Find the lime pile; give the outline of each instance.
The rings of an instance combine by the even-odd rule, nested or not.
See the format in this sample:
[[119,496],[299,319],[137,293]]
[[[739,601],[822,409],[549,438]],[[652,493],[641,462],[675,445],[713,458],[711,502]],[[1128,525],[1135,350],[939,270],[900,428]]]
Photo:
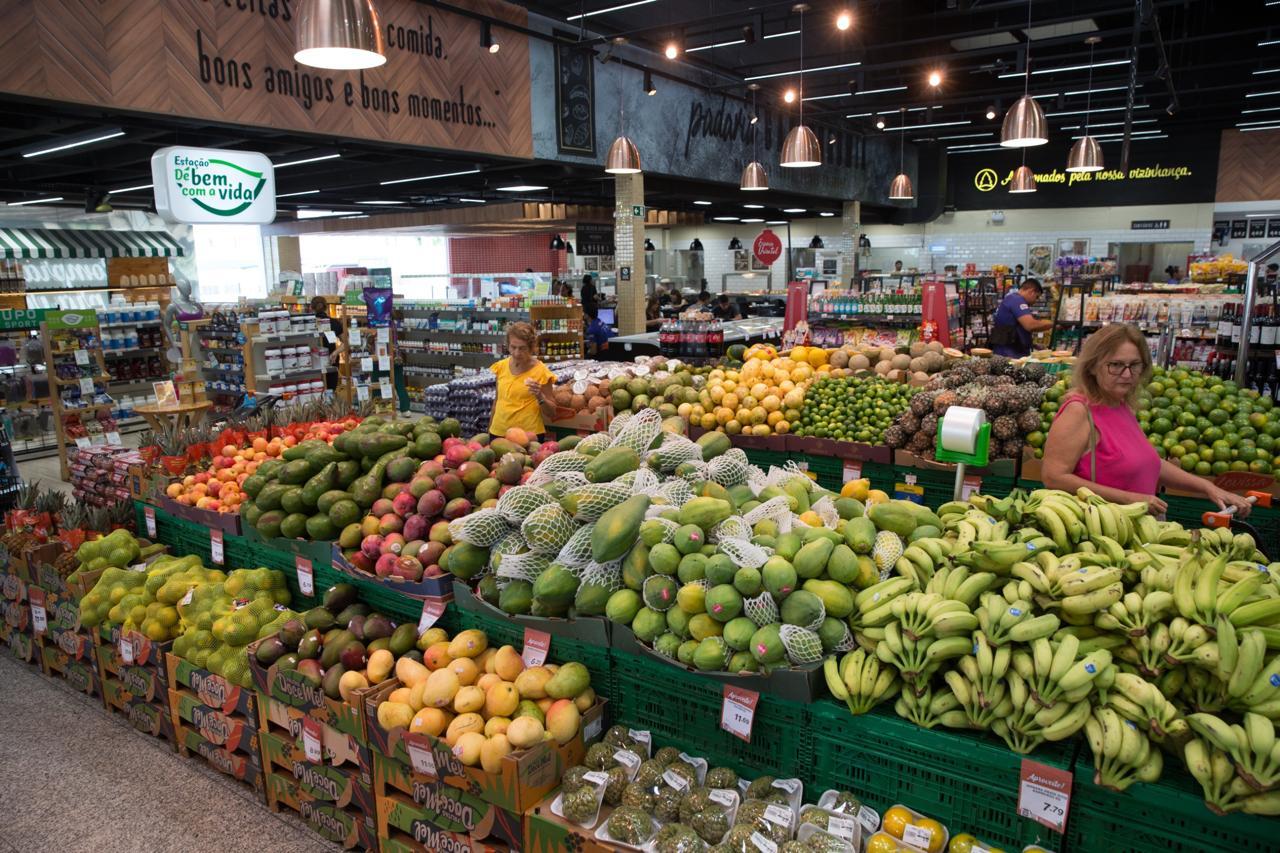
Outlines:
[[[1151,381],[1139,391],[1137,413],[1140,426],[1160,456],[1175,461],[1185,470],[1201,476],[1215,476],[1232,471],[1245,471],[1265,475],[1273,475],[1280,428],[1280,419],[1272,399],[1249,389],[1242,389],[1233,381],[1181,368],[1170,370],[1155,367]],[[1027,442],[1041,457],[1045,437],[1061,401],[1069,389],[1064,379],[1046,390],[1042,412],[1042,430],[1027,436]]]
[[908,385],[877,377],[818,378],[810,387],[803,404],[799,421],[794,430],[795,435],[880,444],[885,432],[899,415],[905,412],[916,389]]

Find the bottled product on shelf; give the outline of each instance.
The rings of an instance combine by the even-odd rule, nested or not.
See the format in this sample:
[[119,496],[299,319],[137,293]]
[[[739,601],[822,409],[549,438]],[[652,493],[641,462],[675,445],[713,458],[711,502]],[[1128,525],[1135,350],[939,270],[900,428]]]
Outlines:
[[659,331],[659,345],[661,354],[668,357],[678,357],[684,359],[717,358],[724,354],[724,324],[716,321],[678,319],[664,322]]
[[7,259],[0,259],[0,293],[20,293],[26,291],[26,282],[22,264],[15,260]]
[[812,298],[810,306],[810,312],[834,317],[889,316],[908,315],[918,317],[921,313],[922,289],[918,287],[888,291],[868,291],[864,292],[829,290]]

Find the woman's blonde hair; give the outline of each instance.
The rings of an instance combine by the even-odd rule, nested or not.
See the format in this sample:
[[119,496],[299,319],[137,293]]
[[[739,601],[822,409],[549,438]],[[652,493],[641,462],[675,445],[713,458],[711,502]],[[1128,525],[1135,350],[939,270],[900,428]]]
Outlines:
[[1105,362],[1125,343],[1131,343],[1136,347],[1143,365],[1133,389],[1124,401],[1132,408],[1135,404],[1138,389],[1148,383],[1152,374],[1153,363],[1146,337],[1136,326],[1120,323],[1112,323],[1095,332],[1086,339],[1072,371],[1071,386],[1080,391],[1092,402],[1100,402],[1104,397],[1097,378],[1099,371],[1105,369]]
[[531,353],[536,356],[538,353],[537,347],[538,337],[533,327],[528,322],[516,322],[507,326],[506,331],[506,336],[508,340],[514,338],[525,343],[529,348]]

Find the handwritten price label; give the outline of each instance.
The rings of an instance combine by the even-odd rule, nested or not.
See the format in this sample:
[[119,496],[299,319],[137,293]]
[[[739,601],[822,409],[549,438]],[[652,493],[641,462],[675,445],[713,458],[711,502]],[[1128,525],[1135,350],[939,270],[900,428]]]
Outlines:
[[362,357],[360,360],[360,368],[363,373],[371,373],[373,370],[373,357]]
[[112,431],[107,433],[106,434],[106,440],[108,445],[117,446],[122,446],[122,438],[118,431]]
[[378,360],[379,370],[383,372],[390,372],[392,368],[392,361],[389,355],[381,355]]
[[759,693],[726,684],[723,689],[722,709],[720,727],[724,730],[750,743],[755,710],[759,700]]
[[75,441],[77,448],[82,449],[89,448],[93,442],[87,437],[82,436],[76,438]]
[[393,387],[390,382],[382,381],[379,385],[381,399],[392,399],[394,395]]
[[31,586],[28,591],[31,611],[33,631],[37,634],[44,634],[47,630],[47,615],[45,607],[45,597],[44,590],[35,586]]
[[155,511],[153,507],[147,506],[144,510],[145,526],[148,537],[154,540],[157,535],[156,520]]
[[128,665],[132,665],[135,659],[133,642],[126,634],[122,634],[119,639],[119,651],[122,663]]
[[430,746],[416,739],[406,738],[406,744],[412,767],[415,773],[431,776],[437,776],[437,771],[433,754]]
[[94,382],[92,378],[84,377],[79,380],[80,391],[82,395],[87,395],[92,396],[94,393]]
[[89,354],[86,350],[78,349],[74,351],[75,364],[83,366],[89,366]]
[[526,667],[540,666],[547,660],[551,639],[548,633],[535,630],[531,628],[526,628],[524,634],[524,644],[522,658]]
[[1025,758],[1021,766],[1018,808],[1018,814],[1036,821],[1057,832],[1063,832],[1069,811],[1072,785],[1072,777],[1069,772],[1048,766]]
[[224,555],[224,546],[223,531],[213,527],[210,532],[211,544],[211,560],[214,564],[223,565],[225,560]]
[[295,562],[299,585],[299,589],[304,596],[310,597],[314,595],[314,579],[312,565],[310,560],[299,555],[295,557]]
[[370,390],[368,384],[359,384],[357,387],[357,396],[360,402],[364,402],[370,400]]
[[843,477],[844,481],[856,480],[862,478],[862,462],[854,460],[845,460],[843,464]]
[[433,599],[425,601],[418,625],[418,634],[420,635],[434,625],[443,614],[445,610],[445,606],[441,601]]
[[305,756],[308,761],[314,764],[320,763],[322,759],[322,726],[320,722],[306,715],[302,720],[302,737]]

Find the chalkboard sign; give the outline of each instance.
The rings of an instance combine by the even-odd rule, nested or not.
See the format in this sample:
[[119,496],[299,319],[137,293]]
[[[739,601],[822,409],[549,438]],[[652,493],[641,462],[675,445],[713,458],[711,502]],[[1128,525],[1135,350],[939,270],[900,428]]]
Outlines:
[[1249,238],[1264,238],[1266,231],[1266,219],[1257,218],[1249,221]]
[[1242,239],[1246,237],[1248,224],[1247,220],[1231,220],[1231,239]]
[[561,44],[556,46],[556,98],[558,122],[557,144],[560,152],[594,157],[596,153],[594,130],[594,81],[593,52],[573,45]]
[[1267,236],[1270,238],[1280,238],[1280,219],[1269,219],[1268,222]]
[[586,256],[606,256],[615,254],[614,237],[614,229],[612,224],[583,223],[579,222],[576,227],[577,247],[577,255],[581,257]]

